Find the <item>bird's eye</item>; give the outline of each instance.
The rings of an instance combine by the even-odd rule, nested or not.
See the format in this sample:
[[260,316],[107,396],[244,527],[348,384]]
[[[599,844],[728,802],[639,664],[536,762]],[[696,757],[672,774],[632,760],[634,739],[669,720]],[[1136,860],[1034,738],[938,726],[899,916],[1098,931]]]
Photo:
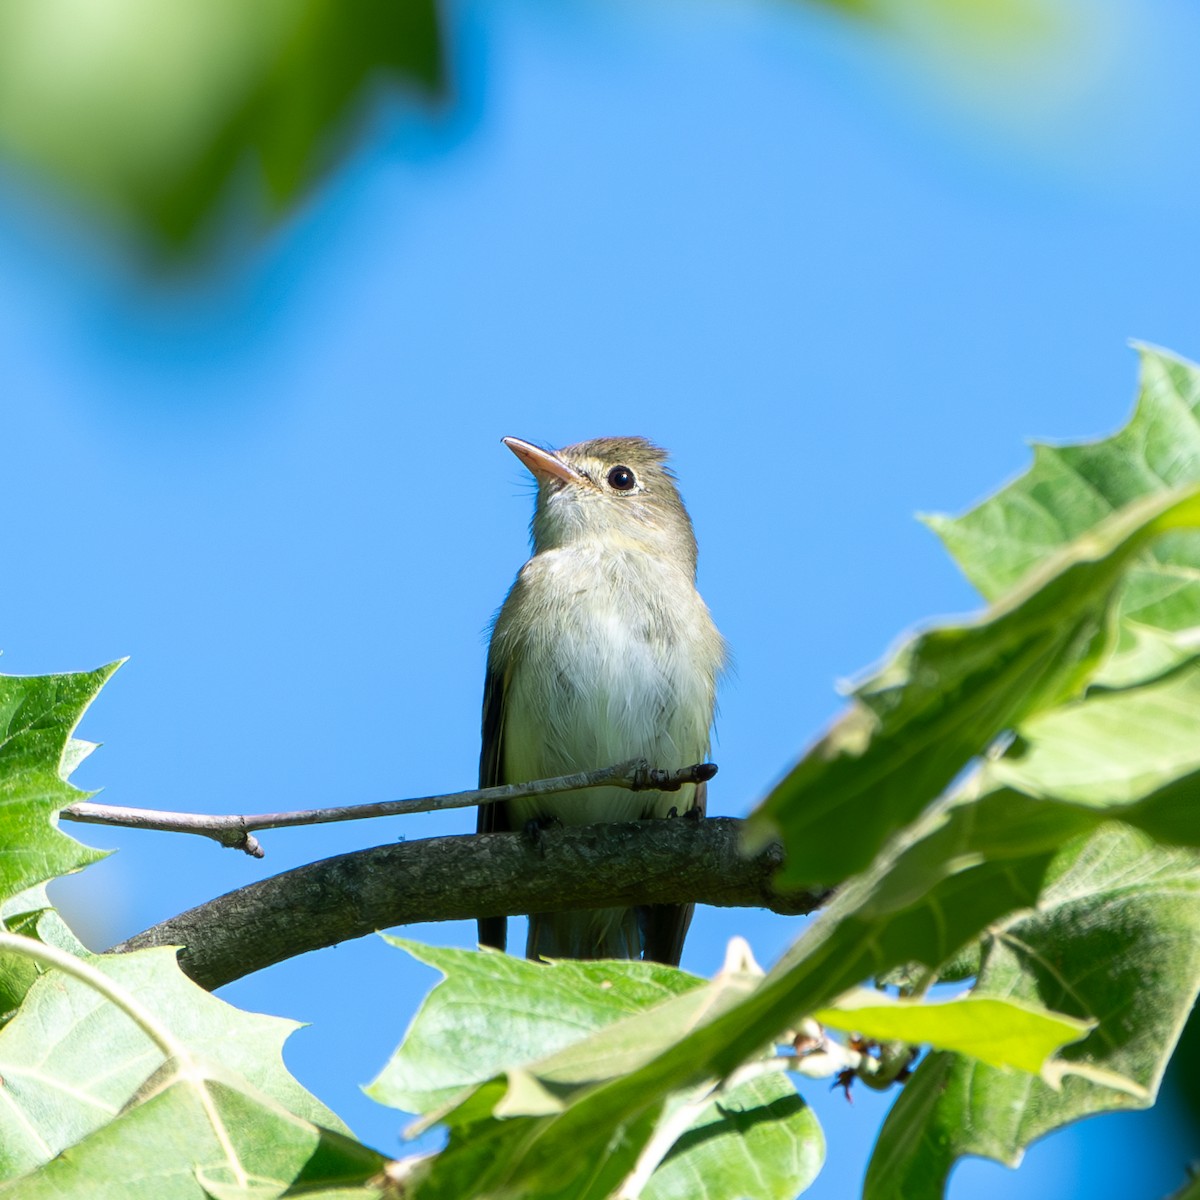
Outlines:
[[607,483],[617,491],[630,491],[635,485],[636,481],[633,471],[622,465],[614,466],[607,474]]

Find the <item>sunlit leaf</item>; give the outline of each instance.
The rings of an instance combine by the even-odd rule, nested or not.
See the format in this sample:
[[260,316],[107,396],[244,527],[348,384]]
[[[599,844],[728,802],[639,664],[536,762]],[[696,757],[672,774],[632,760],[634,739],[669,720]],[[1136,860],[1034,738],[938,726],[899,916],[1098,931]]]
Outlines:
[[700,986],[704,981],[679,970],[649,962],[575,962],[535,963],[502,954],[433,947],[386,935],[388,941],[442,972],[445,977],[424,1001],[398,1050],[366,1092],[380,1102],[415,1113],[432,1113],[460,1094],[465,1087],[486,1081],[503,1070],[544,1059],[593,1031],[643,1010],[667,998]]
[[[1141,378],[1136,409],[1129,423],[1112,437],[1076,445],[1034,445],[1034,462],[1027,472],[960,518],[937,516],[927,519],[968,577],[987,599],[997,599],[1046,558],[1114,512],[1140,498],[1200,480],[1200,368],[1167,352],[1144,346],[1141,350]],[[1135,569],[1122,602],[1123,613],[1153,628],[1178,629],[1194,626],[1200,607],[1200,536],[1192,533],[1149,548]]]
[[322,1129],[274,1103],[240,1079],[217,1070],[200,1072],[168,1062],[150,1087],[125,1110],[31,1174],[0,1187],[0,1195],[18,1200],[57,1200],[75,1196],[98,1200],[272,1200],[285,1194],[336,1198],[338,1188],[352,1188],[358,1200],[372,1200],[383,1192],[372,1184],[384,1167],[383,1157],[339,1133]]
[[40,883],[76,870],[104,856],[60,832],[55,813],[64,806],[87,796],[66,782],[70,769],[81,759],[80,746],[71,736],[88,706],[119,665],[115,663],[91,672],[37,677],[0,676],[0,903]]
[[955,1051],[1001,1069],[1014,1068],[1034,1075],[1042,1073],[1052,1055],[1063,1045],[1081,1038],[1095,1023],[1055,1013],[1038,1004],[978,994],[951,1000],[891,1000],[884,994],[859,991],[840,999],[836,1007],[819,1009],[813,1015],[821,1024],[881,1042],[894,1041]]
[[[51,905],[43,886],[39,885],[11,897],[0,905],[0,927],[9,932],[36,939],[80,956],[89,953]],[[0,951],[0,1027],[10,1019],[34,982],[44,970],[27,956]]]
[[[115,1118],[162,1062],[162,1052],[126,1013],[80,981],[52,972],[35,981],[16,1016],[0,1032],[0,1125],[6,1132],[0,1143],[0,1181],[25,1174]],[[203,991],[181,973],[169,948],[113,956],[93,956],[86,961],[131,991],[198,1055],[234,1071],[298,1116],[331,1129],[342,1129],[340,1122],[287,1072],[282,1061],[282,1043],[297,1026],[294,1022],[240,1011]]]

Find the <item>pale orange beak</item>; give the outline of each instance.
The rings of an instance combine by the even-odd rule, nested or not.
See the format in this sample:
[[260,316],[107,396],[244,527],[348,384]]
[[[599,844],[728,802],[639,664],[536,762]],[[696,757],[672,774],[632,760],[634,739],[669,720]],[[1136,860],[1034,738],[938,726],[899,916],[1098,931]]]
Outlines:
[[546,476],[554,477],[570,483],[580,484],[588,482],[587,477],[552,453],[524,440],[514,437],[505,437],[501,440],[520,460],[534,476],[540,478]]

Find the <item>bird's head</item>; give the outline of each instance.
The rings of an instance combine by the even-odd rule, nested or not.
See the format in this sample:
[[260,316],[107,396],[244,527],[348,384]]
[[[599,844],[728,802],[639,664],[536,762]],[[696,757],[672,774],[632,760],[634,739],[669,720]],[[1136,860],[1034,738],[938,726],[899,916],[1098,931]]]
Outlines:
[[534,475],[538,486],[532,533],[535,552],[591,542],[609,542],[616,548],[624,544],[672,559],[694,575],[696,562],[696,543],[690,520],[679,493],[664,450],[641,437],[601,437],[550,452],[514,436],[502,440]]

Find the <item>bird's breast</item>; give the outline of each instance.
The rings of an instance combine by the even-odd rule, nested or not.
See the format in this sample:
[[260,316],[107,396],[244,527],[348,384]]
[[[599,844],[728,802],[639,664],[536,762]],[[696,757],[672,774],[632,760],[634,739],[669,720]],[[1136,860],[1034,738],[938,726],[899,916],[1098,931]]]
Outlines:
[[[674,769],[703,759],[708,753],[721,641],[691,580],[681,571],[633,556],[601,555],[585,559],[558,553],[537,556],[524,569],[518,587],[526,590],[520,607],[532,618],[518,627],[506,628],[502,612],[496,636],[512,638],[503,735],[505,777],[513,782],[602,767],[633,758],[645,758],[655,767]],[[512,802],[511,812],[517,823],[551,811],[569,823],[630,819],[691,805],[691,796],[632,792],[622,789],[593,789],[549,802],[543,799]]]

